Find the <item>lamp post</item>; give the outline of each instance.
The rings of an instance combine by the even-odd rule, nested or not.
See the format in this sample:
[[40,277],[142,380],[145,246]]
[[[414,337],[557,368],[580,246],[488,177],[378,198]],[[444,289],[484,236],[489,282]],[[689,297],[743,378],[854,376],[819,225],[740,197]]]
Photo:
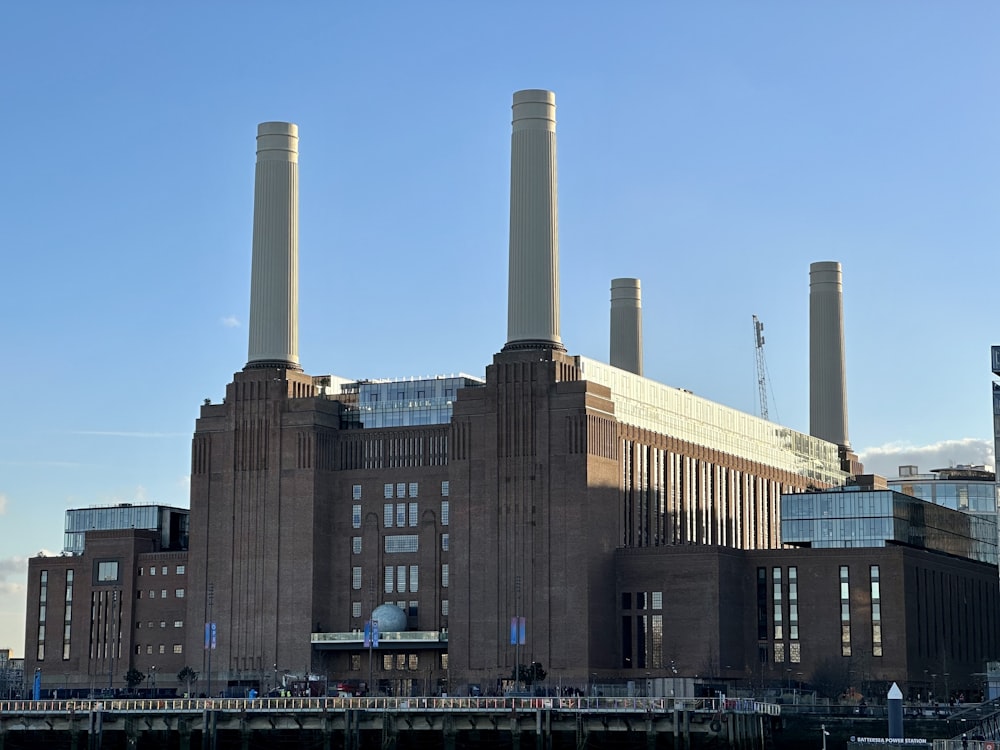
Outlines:
[[151,669],[152,695],[154,699],[156,696],[156,666],[152,664]]

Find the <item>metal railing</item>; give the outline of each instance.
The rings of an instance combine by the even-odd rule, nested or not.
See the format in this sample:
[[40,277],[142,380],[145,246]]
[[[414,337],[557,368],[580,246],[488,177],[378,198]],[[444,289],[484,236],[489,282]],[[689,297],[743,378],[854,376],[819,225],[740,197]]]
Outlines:
[[243,713],[262,712],[321,712],[353,710],[391,712],[511,712],[540,710],[613,713],[645,713],[662,714],[684,711],[703,713],[745,713],[778,716],[782,710],[780,705],[748,699],[621,697],[434,697],[293,697],[241,698],[173,698],[34,700],[0,701],[0,715],[26,715],[84,713],[90,712],[141,713],[161,712],[178,713],[198,713],[206,710]]

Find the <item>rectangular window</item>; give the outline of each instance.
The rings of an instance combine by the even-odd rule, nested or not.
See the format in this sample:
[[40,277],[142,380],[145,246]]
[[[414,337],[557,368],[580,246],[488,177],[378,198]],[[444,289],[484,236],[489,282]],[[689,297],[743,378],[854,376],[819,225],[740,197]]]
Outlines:
[[781,663],[785,662],[785,644],[777,641],[774,645],[774,663]]
[[383,522],[384,528],[392,528],[394,524],[393,522],[394,518],[394,503],[385,503],[383,509]]
[[449,584],[449,564],[446,563],[441,565],[441,584],[442,588],[448,588]]
[[352,618],[360,618],[361,614],[361,602],[352,602]]
[[440,522],[443,527],[449,525],[450,515],[449,501],[445,500],[441,502]]
[[797,568],[793,566],[788,568],[789,606],[789,638],[796,641],[799,637],[799,623],[798,612],[797,589]]
[[406,585],[407,581],[406,572],[407,566],[402,565],[397,566],[396,593],[402,593],[406,592]]
[[360,554],[362,550],[362,537],[356,536],[352,538],[352,554]]
[[406,503],[398,503],[397,506],[396,521],[396,525],[400,527],[406,526],[407,522],[407,508]]
[[151,566],[150,569],[150,574],[151,576],[155,576],[157,574],[157,570],[155,566]]
[[352,488],[352,499],[356,501],[362,499],[362,489],[360,484],[354,484]]
[[652,603],[652,609],[659,610],[663,608],[662,601],[662,596],[663,596],[661,591],[655,591],[651,593]]
[[449,614],[449,600],[444,598],[441,602],[441,615],[447,617]]
[[356,504],[352,506],[352,527],[356,529],[361,528],[361,519],[362,513],[360,504]]
[[150,656],[153,652],[153,647],[151,644],[146,646],[146,654]]
[[384,593],[393,593],[395,588],[394,577],[394,573],[395,569],[394,566],[389,565],[384,567]]
[[173,647],[173,653],[176,654],[182,654],[183,652],[183,645],[178,643],[174,643],[172,649]]
[[74,570],[66,570],[66,586],[64,604],[64,629],[63,650],[62,659],[69,660],[71,653],[71,634],[74,581]]
[[449,534],[445,533],[441,535],[441,547],[442,551],[449,551]]
[[410,671],[414,671],[418,670],[418,654],[409,654],[408,657],[408,668]]
[[418,551],[418,535],[394,535],[394,536],[384,536],[384,549],[386,553],[412,553]]
[[352,569],[352,590],[360,590],[361,586],[362,570],[360,566],[353,566]]
[[448,480],[441,481],[441,497],[448,497],[450,490],[450,484]]
[[175,620],[173,626],[176,628],[181,628],[185,625],[184,624],[183,620]]
[[782,573],[781,568],[775,567],[772,571],[773,593],[773,631],[775,640],[780,640],[784,639],[783,626],[782,589]]
[[408,514],[408,525],[411,527],[416,527],[418,524],[418,504],[414,502],[409,503]]
[[165,649],[165,645],[163,644],[159,644],[158,649],[158,653],[163,654],[166,652]]
[[181,588],[175,590],[175,597],[178,598],[184,598],[185,594],[185,589]]
[[149,599],[154,599],[156,598],[156,594],[155,590],[149,590]]
[[408,495],[410,498],[414,498],[418,497],[418,482],[410,482],[408,488]]
[[359,671],[361,668],[361,658],[360,654],[351,654],[350,661],[350,671]]
[[162,566],[161,569],[161,574],[163,575],[167,575],[168,573],[168,566]]
[[761,567],[757,569],[757,584],[756,588],[757,610],[757,640],[766,640],[768,636],[767,597],[767,573],[766,568]]
[[393,484],[387,482],[384,486],[384,498],[388,499],[393,498]]
[[883,657],[882,627],[881,624],[880,579],[879,565],[871,565],[870,570],[871,596],[872,608],[872,654],[876,657]]
[[112,582],[118,580],[118,561],[102,561],[98,563],[98,582]]
[[418,592],[419,568],[416,564],[409,567],[409,578],[410,592],[414,593]]
[[407,665],[407,655],[403,654],[396,654],[396,668],[399,670],[405,670]]
[[652,662],[650,666],[654,668],[660,667],[663,663],[663,616],[658,614],[650,616],[651,634],[651,652]]
[[177,565],[175,571],[177,575],[184,575],[186,570],[186,569],[185,565]]
[[161,592],[160,596],[164,599],[167,598],[167,589],[162,589]]
[[793,642],[789,644],[790,648],[790,661],[793,663],[800,663],[801,659],[801,644],[798,642]]
[[406,483],[397,483],[396,488],[396,498],[406,498]]
[[852,656],[851,637],[850,599],[849,590],[849,570],[848,566],[840,566],[841,617],[841,646],[842,656]]
[[392,654],[383,654],[383,671],[392,671],[394,667],[394,658]]

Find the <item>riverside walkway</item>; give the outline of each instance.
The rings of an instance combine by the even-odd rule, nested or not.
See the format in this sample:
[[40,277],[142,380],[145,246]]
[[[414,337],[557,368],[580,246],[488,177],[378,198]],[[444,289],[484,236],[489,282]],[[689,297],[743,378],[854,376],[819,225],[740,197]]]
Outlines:
[[554,747],[584,748],[590,740],[630,737],[630,744],[652,748],[660,741],[681,749],[691,746],[693,740],[713,738],[714,743],[733,748],[760,748],[765,746],[773,722],[780,716],[780,706],[747,699],[550,697],[514,698],[468,697],[342,697],[308,698],[287,697],[246,699],[148,699],[0,701],[0,750],[68,746],[47,742],[58,732],[72,750],[109,750],[145,746],[155,737],[162,745],[187,750],[227,748],[277,747],[283,737],[312,735],[309,743],[324,750],[359,750],[364,747],[390,748],[421,733],[444,750],[454,750],[471,734],[481,741],[492,733],[508,747],[547,750]]

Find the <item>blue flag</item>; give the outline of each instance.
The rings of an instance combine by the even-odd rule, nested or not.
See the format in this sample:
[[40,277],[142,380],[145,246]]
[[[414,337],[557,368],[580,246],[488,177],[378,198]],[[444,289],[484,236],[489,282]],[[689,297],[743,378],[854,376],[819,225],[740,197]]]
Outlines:
[[33,700],[37,701],[40,700],[41,680],[41,670],[37,668],[34,675],[33,690]]

